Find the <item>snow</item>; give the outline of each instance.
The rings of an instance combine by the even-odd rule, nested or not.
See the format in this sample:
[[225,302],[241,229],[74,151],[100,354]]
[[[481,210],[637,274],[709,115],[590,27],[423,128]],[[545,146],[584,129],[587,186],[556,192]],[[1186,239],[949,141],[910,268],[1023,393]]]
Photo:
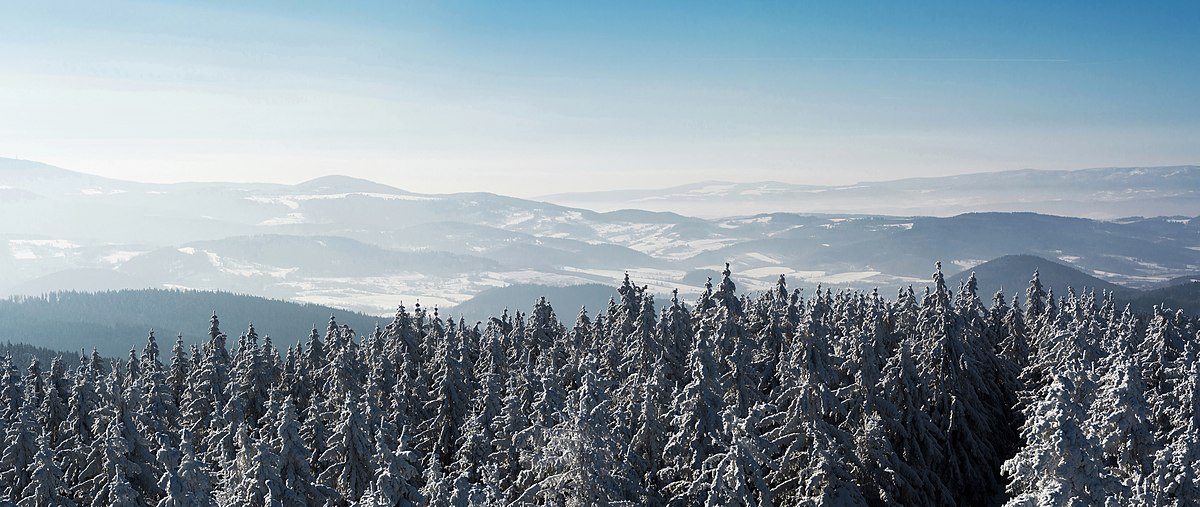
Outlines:
[[268,277],[282,280],[299,269],[295,267],[279,267],[233,259],[224,258],[213,252],[202,251],[208,258],[209,262],[221,272],[246,278],[257,277]]
[[19,260],[32,260],[44,258],[65,258],[68,250],[79,248],[79,244],[63,239],[40,239],[36,240],[9,240],[9,249],[13,258]]
[[[715,239],[696,240],[682,243],[694,252],[698,253],[706,251],[715,250],[737,243],[737,240],[729,238],[719,238]],[[686,257],[692,257],[690,255]]]
[[904,283],[921,283],[927,281],[923,279],[884,276],[878,271],[855,271],[832,273],[819,270],[799,270],[782,266],[771,266],[738,270],[734,275],[735,282],[745,290],[763,290],[771,288],[782,273],[791,285],[798,283],[804,285],[819,284],[851,284],[870,280],[879,283],[889,282]]
[[628,273],[630,277],[640,281],[645,280],[652,280],[667,281],[680,279],[686,275],[686,271],[654,268],[633,268],[622,270],[581,269],[568,267],[564,270],[593,273],[611,277],[615,280],[623,280],[625,273]]
[[586,280],[580,278],[580,277],[556,273],[550,273],[533,270],[516,270],[512,271],[488,272],[480,273],[480,276],[500,281],[507,285],[520,283],[523,284],[536,284],[556,286],[564,286],[576,284]]
[[568,211],[554,218],[554,222],[565,223],[577,223],[583,220],[583,216],[581,212],[575,211]]
[[1164,275],[1130,275],[1111,272],[1100,270],[1092,270],[1093,274],[1098,277],[1117,284],[1135,287],[1149,287],[1169,280],[1172,277]]
[[962,270],[970,269],[983,263],[987,261],[983,259],[957,259],[959,260],[954,260],[950,263]]
[[854,271],[834,274],[817,278],[816,280],[825,283],[836,284],[860,281],[882,274],[878,271]]
[[299,209],[299,204],[295,200],[279,197],[250,196],[245,198],[246,200],[262,204],[267,204],[282,205],[292,209]]
[[308,220],[303,213],[295,212],[281,217],[277,217],[262,221],[257,225],[264,226],[270,226],[291,225],[308,223]]
[[512,227],[526,222],[537,217],[532,213],[510,213],[507,220],[502,224],[506,227]]
[[[763,267],[739,270],[735,275],[735,282],[737,277],[762,278],[769,278],[776,279],[781,274],[787,276],[798,271],[789,268],[780,266],[771,266],[767,267]],[[817,272],[822,274],[825,272]]]
[[747,257],[764,262],[772,264],[780,264],[780,260],[767,256],[767,255],[755,252],[745,254]]
[[119,189],[107,190],[100,188],[86,188],[80,190],[80,194],[87,196],[115,195],[126,193],[126,191]]
[[678,233],[672,232],[671,225],[621,222],[616,223],[584,223],[595,232],[597,238],[588,240],[591,244],[618,244],[658,258],[670,260],[683,260],[704,252],[722,248],[740,241],[735,238],[709,238],[686,241],[679,238]]
[[445,307],[456,305],[468,300],[485,289],[510,285],[514,283],[538,283],[546,285],[566,285],[582,283],[579,279],[566,283],[549,283],[559,281],[567,281],[568,277],[541,277],[539,273],[527,271],[513,272],[494,272],[465,275],[453,278],[432,278],[417,272],[403,272],[371,277],[317,277],[283,280],[276,287],[293,291],[292,299],[361,311],[369,314],[386,316],[395,310],[396,305],[401,302],[409,304],[420,299],[423,306],[434,305]]
[[274,267],[250,263],[228,263],[222,269],[223,272],[249,278],[249,277],[264,276],[273,278],[282,279],[299,270],[295,267],[289,268]]
[[749,196],[761,196],[768,195],[785,194],[789,193],[789,189],[785,188],[772,187],[764,185],[757,188],[743,190],[740,195]]
[[243,199],[253,202],[264,204],[281,205],[293,209],[298,209],[302,201],[344,199],[352,197],[364,197],[383,200],[404,201],[440,201],[444,198],[429,196],[404,195],[370,192],[345,192],[347,193],[324,194],[306,194],[271,196],[248,196]]
[[146,252],[144,251],[118,250],[101,257],[101,260],[110,264],[118,264],[129,260]]
[[709,196],[722,195],[735,188],[736,184],[711,184],[713,185],[708,185],[689,191],[686,195],[699,196]]
[[344,308],[354,311],[358,311],[380,317],[390,317],[399,302],[420,302],[423,307],[451,307],[458,303],[454,300],[427,295],[408,293],[376,293],[351,289],[332,289],[304,292],[293,299],[302,302]]
[[221,257],[217,254],[212,252],[206,251],[201,251],[201,253],[205,254],[212,265],[219,268],[222,266]]

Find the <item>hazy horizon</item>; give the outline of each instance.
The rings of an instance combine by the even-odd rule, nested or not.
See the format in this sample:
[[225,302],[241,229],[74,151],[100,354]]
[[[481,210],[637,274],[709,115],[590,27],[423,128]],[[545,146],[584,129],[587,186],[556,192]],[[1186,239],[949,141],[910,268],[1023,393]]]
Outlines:
[[405,191],[416,193],[443,194],[486,192],[533,200],[541,198],[560,196],[601,194],[607,192],[656,190],[707,184],[738,185],[773,183],[799,186],[842,187],[860,184],[881,183],[914,179],[937,178],[945,176],[965,176],[1024,171],[1053,172],[1067,172],[1114,169],[1153,169],[1179,167],[1200,167],[1198,163],[1171,164],[1156,166],[1119,166],[1039,169],[1035,168],[1017,168],[970,172],[936,176],[915,175],[893,178],[824,183],[784,179],[762,180],[739,179],[680,181],[661,186],[634,186],[584,189],[536,194],[505,194],[489,190],[465,187],[444,192],[423,192],[382,180],[345,173],[330,173],[301,178],[289,178],[284,174],[264,174],[265,179],[256,179],[252,177],[237,179],[213,179],[191,178],[190,174],[172,178],[140,178],[107,175],[81,168],[59,166],[44,161],[0,156],[0,162],[5,160],[26,163],[40,164],[85,175],[143,184],[162,184],[166,185],[200,183],[254,183],[286,185],[294,186],[327,177],[347,177],[386,185]]

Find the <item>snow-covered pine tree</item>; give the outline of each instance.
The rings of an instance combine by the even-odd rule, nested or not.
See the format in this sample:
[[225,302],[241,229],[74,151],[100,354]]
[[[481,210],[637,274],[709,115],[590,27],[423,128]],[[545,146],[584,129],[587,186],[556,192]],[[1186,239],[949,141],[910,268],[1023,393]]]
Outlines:
[[145,502],[126,479],[124,472],[122,467],[118,466],[113,469],[112,474],[108,482],[107,495],[102,498],[98,497],[95,502],[92,503],[93,507],[104,505],[111,507],[143,507]]
[[[880,386],[880,395],[876,401],[876,408],[887,413],[894,407],[895,412],[881,418],[882,428],[896,454],[920,478],[912,482],[912,489],[900,489],[894,493],[902,505],[934,505],[945,506],[954,505],[952,493],[941,477],[935,473],[935,465],[943,461],[946,445],[944,432],[933,421],[924,408],[931,396],[927,386],[923,384],[909,348],[909,342],[904,341],[895,355],[888,359]],[[903,473],[903,469],[895,468],[894,473]],[[882,465],[885,460],[878,460]]]
[[1100,391],[1091,406],[1091,415],[1086,428],[1096,438],[1111,472],[1122,480],[1127,488],[1134,489],[1142,482],[1142,478],[1150,472],[1153,456],[1157,446],[1151,431],[1146,400],[1143,392],[1141,372],[1128,356],[1114,358],[1100,382]]
[[184,393],[188,386],[188,369],[190,362],[186,351],[185,351],[182,332],[177,335],[175,343],[172,349],[172,355],[168,380],[174,404],[178,407],[182,408],[184,399]]
[[785,347],[793,340],[798,319],[790,300],[784,275],[780,275],[774,290],[767,291],[757,300],[753,310],[748,316],[750,332],[755,335],[759,344],[756,365],[760,379],[760,389],[764,397],[769,397],[772,390],[776,389],[777,370],[783,356]]
[[660,357],[645,387],[642,391],[642,397],[635,410],[633,422],[633,433],[624,452],[624,460],[629,463],[631,479],[634,483],[634,502],[643,505],[663,505],[666,499],[661,495],[664,485],[660,472],[665,468],[664,451],[669,431],[665,415],[668,404],[673,394],[674,381],[667,377],[665,360]]
[[951,489],[957,503],[977,504],[984,503],[1001,489],[999,470],[1006,444],[1002,438],[993,440],[991,436],[1004,434],[1005,428],[999,427],[995,407],[988,402],[997,398],[991,393],[995,388],[983,375],[987,369],[977,354],[988,352],[972,345],[978,338],[970,334],[977,329],[968,325],[962,314],[951,305],[951,296],[945,284],[939,261],[933,275],[935,290],[926,297],[922,304],[920,319],[920,342],[910,347],[920,352],[918,364],[925,368],[922,380],[930,387],[932,396],[928,409],[934,423],[944,434],[946,447],[942,461],[933,465],[933,469]]
[[213,478],[204,463],[197,457],[193,443],[193,437],[189,430],[184,429],[181,433],[180,440],[180,460],[178,468],[178,474],[180,478],[182,498],[183,504],[192,507],[211,507],[216,505],[215,500]]
[[536,480],[516,498],[515,504],[543,503],[571,506],[610,505],[631,505],[632,482],[627,464],[623,459],[614,440],[608,396],[599,379],[595,362],[590,361],[582,367],[581,387],[573,393],[569,405],[573,409],[569,419],[545,431],[550,434],[540,438],[545,444],[537,448],[532,473]]
[[66,494],[66,485],[63,481],[63,473],[54,461],[54,453],[49,441],[44,437],[39,439],[38,449],[30,466],[29,477],[29,482],[19,496],[18,507],[68,507],[76,505]]
[[[1165,441],[1154,455],[1151,470],[1138,492],[1150,505],[1193,505],[1200,502],[1200,475],[1195,464],[1200,463],[1200,364],[1189,350],[1186,370],[1180,377],[1178,398],[1183,403],[1177,408]],[[1196,347],[1195,343],[1188,343],[1188,350]]]
[[321,474],[319,478],[321,483],[334,487],[344,500],[348,502],[359,498],[368,488],[375,474],[372,447],[367,432],[368,424],[363,418],[364,411],[361,401],[346,399],[336,427],[332,434],[328,448],[320,459],[329,465]]
[[671,503],[693,503],[699,500],[690,496],[690,487],[703,463],[718,450],[722,426],[719,415],[725,404],[721,394],[726,391],[721,384],[714,355],[712,340],[712,332],[707,323],[701,323],[701,327],[689,357],[689,373],[692,380],[676,394],[670,416],[673,430],[666,443],[664,450],[664,468],[660,473],[662,482],[666,485],[664,494]]
[[292,397],[288,396],[282,403],[277,420],[275,439],[273,443],[274,451],[279,457],[279,475],[283,492],[282,502],[286,505],[322,505],[329,497],[318,485],[310,464],[312,453],[301,436],[301,427],[297,417],[295,403]]
[[393,451],[377,445],[377,462],[382,464],[370,489],[361,502],[365,507],[408,507],[420,505],[425,501],[417,486],[420,475],[418,454],[410,448],[407,427],[401,431],[397,444],[397,448]]
[[158,450],[159,435],[167,437],[168,445],[178,432],[181,416],[165,370],[158,358],[158,348],[151,331],[141,361],[142,375],[138,385],[130,393],[142,393],[144,397],[136,420],[140,423],[143,434],[151,436],[149,440],[151,454]]
[[666,376],[673,383],[672,390],[677,389],[685,385],[689,380],[687,373],[687,358],[693,346],[693,324],[691,314],[678,298],[678,290],[673,290],[670,306],[664,308],[664,314],[660,321],[660,341],[663,346],[663,358],[667,367]]
[[422,425],[423,431],[415,437],[419,448],[429,453],[429,458],[438,460],[443,469],[448,469],[453,460],[456,445],[460,436],[459,430],[470,409],[470,394],[465,370],[458,356],[458,349],[453,341],[455,336],[444,335],[437,338],[439,342],[432,359],[433,381],[428,391],[432,399],[422,408],[424,413],[429,414],[429,418]]
[[751,410],[746,418],[738,418],[731,407],[727,407],[722,414],[723,425],[723,450],[707,458],[689,488],[688,493],[690,497],[698,499],[705,505],[736,505],[760,507],[769,507],[773,505],[773,492],[765,478],[768,472],[770,450],[770,443],[758,434],[759,406]]
[[1084,407],[1076,401],[1070,374],[1055,374],[1043,398],[1026,412],[1026,425],[1021,429],[1025,445],[1003,465],[1003,471],[1010,481],[1007,487],[1010,497],[1006,505],[1017,506],[1050,505],[1122,505],[1126,503],[1128,492],[1117,478],[1104,466],[1102,449],[1086,435],[1082,427],[1086,417]]
[[1026,290],[1026,308],[1024,317],[1026,322],[1036,328],[1041,327],[1040,318],[1048,312],[1047,294],[1041,283],[1039,271],[1035,269],[1028,286]]
[[0,362],[0,421],[6,426],[17,420],[20,414],[21,407],[24,402],[25,393],[19,372],[9,356],[4,356]]
[[283,506],[283,481],[280,475],[280,458],[265,441],[256,441],[251,438],[246,424],[241,424],[237,432],[238,452],[236,457],[224,473],[223,484],[216,496],[220,505],[235,505],[253,507]]
[[50,370],[45,378],[44,396],[38,411],[38,420],[41,427],[41,433],[46,436],[47,445],[52,448],[56,448],[61,438],[60,433],[62,425],[68,417],[68,406],[71,384],[68,378],[61,357],[55,357],[51,363]]
[[19,499],[31,481],[31,472],[40,448],[39,441],[40,427],[36,419],[36,406],[31,403],[25,403],[19,406],[16,417],[8,424],[2,451],[0,455],[0,480],[7,488],[10,498]]

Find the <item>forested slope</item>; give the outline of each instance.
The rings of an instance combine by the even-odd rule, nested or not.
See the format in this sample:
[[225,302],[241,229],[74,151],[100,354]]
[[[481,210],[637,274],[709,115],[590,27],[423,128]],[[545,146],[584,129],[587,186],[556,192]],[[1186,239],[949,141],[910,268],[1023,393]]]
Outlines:
[[539,301],[529,313],[502,314],[479,327],[440,319],[426,310],[401,307],[386,328],[355,332],[336,321],[285,351],[253,332],[228,338],[215,316],[203,345],[167,347],[151,336],[141,352],[111,364],[97,357],[73,364],[4,365],[0,372],[0,426],[5,432],[0,470],[6,488],[0,503],[27,505],[709,505],[972,505],[1041,503],[1195,505],[1200,494],[1195,473],[1200,439],[1196,319],[1163,308],[1142,319],[1102,295],[1068,293],[1049,300],[1036,274],[1022,299],[977,294],[975,279],[948,288],[939,267],[927,292],[902,291],[893,298],[874,293],[789,290],[781,277],[777,288],[753,299],[738,294],[729,271],[689,306],[674,298],[661,304],[628,279],[619,289],[620,299],[604,311],[564,328],[548,301]]
[[123,357],[133,346],[140,349],[148,330],[155,329],[161,337],[172,338],[182,333],[187,343],[199,342],[207,335],[209,316],[218,312],[227,324],[235,324],[240,330],[253,323],[260,334],[273,336],[279,342],[294,343],[306,337],[314,325],[322,326],[335,311],[345,323],[364,331],[388,320],[325,306],[298,303],[226,292],[159,289],[126,290],[94,292],[53,292],[38,296],[20,296],[0,300],[0,340],[28,343],[53,349],[77,352],[95,348],[105,357]]

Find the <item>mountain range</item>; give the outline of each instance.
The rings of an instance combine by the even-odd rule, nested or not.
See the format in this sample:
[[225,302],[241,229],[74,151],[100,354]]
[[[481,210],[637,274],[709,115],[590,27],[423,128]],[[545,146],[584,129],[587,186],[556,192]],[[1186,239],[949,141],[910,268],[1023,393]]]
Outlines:
[[[354,310],[373,315],[389,315],[399,303],[451,308],[493,288],[537,284],[558,287],[582,284],[615,285],[627,274],[662,296],[677,288],[685,298],[700,293],[707,278],[730,262],[742,290],[769,289],[783,273],[792,285],[889,289],[927,282],[935,260],[942,260],[948,275],[1009,254],[1030,254],[1053,260],[1128,289],[1147,289],[1200,273],[1200,219],[1194,216],[1197,184],[1195,167],[1090,170],[1066,173],[1023,171],[871,184],[872,192],[892,187],[896,193],[833,194],[919,207],[960,200],[968,212],[951,216],[887,215],[841,212],[857,201],[848,198],[815,213],[779,212],[700,218],[670,211],[616,210],[607,212],[487,193],[419,194],[364,180],[334,175],[293,185],[258,183],[203,183],[151,184],[109,179],[27,161],[0,158],[0,295],[37,294],[51,291],[156,288],[222,290]],[[990,200],[971,201],[969,188],[987,193],[1019,184],[1033,196],[1061,195],[1091,206],[1119,210],[1126,205],[1167,216],[1098,219],[1023,212],[997,212]],[[754,196],[746,183],[736,196],[714,194],[698,215],[712,216],[724,209],[720,204]],[[1085,200],[1085,191],[1135,196],[1097,203]],[[629,191],[629,200],[647,194]]]
[[715,181],[688,184],[668,188],[569,193],[541,196],[539,200],[598,210],[609,210],[631,208],[675,212],[698,216],[747,215],[776,212],[946,216],[975,211],[1013,211],[1107,219],[1136,216],[1193,215],[1200,207],[1200,166],[1102,168],[1066,171],[1020,170],[937,177],[910,178],[839,186],[798,185],[771,181],[742,183]]

